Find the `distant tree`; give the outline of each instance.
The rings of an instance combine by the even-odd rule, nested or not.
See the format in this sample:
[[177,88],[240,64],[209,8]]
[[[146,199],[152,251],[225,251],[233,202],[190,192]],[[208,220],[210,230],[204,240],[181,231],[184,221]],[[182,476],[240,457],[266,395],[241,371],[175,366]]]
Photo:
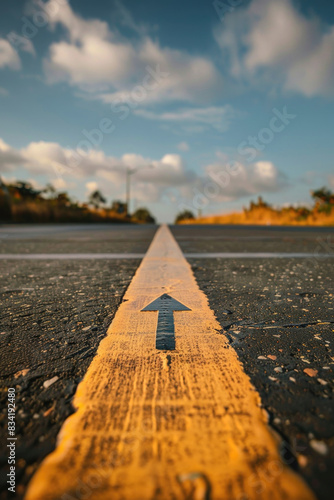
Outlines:
[[178,213],[175,219],[175,224],[179,223],[180,221],[187,220],[191,220],[195,219],[195,217],[193,213],[189,210],[185,210],[182,212]]
[[[294,210],[296,210],[297,216],[299,220],[303,220],[307,219],[307,218],[311,213],[311,211],[306,207],[300,206],[302,207],[298,207]],[[291,207],[288,208],[291,209]]]
[[41,191],[35,190],[31,184],[27,182],[23,181],[19,181],[14,184],[8,186],[8,187],[10,194],[14,196],[14,198],[25,199],[35,199],[40,197],[40,195]]
[[315,202],[315,209],[316,211],[325,213],[330,214],[334,206],[334,193],[333,193],[328,189],[325,187],[323,187],[315,191],[311,192],[311,194]]
[[156,223],[155,219],[151,214],[148,209],[144,208],[139,208],[133,213],[132,217],[137,220],[141,222],[147,223],[151,223],[155,224]]
[[256,208],[268,208],[271,206],[266,202],[265,202],[261,196],[258,196],[258,199],[256,203],[251,202],[251,206],[253,203],[253,207]]
[[328,204],[334,204],[334,193],[333,193],[328,189],[326,187],[322,187],[322,188],[315,191],[311,192],[312,198],[317,202]]
[[11,219],[11,202],[9,192],[6,185],[3,182],[0,176],[0,220],[5,221],[7,221]]
[[112,202],[111,209],[114,212],[120,214],[125,214],[126,212],[126,203],[123,202],[118,200],[116,200]]
[[97,191],[92,192],[89,197],[89,203],[95,207],[96,209],[100,207],[99,206],[106,203],[106,200],[102,194],[99,190],[95,190]]
[[63,192],[62,193],[58,193],[56,200],[59,205],[68,206],[71,204],[71,200],[68,194],[69,193]]
[[56,197],[56,190],[52,184],[50,183],[49,182],[43,190],[42,193],[45,194],[48,199],[55,199]]

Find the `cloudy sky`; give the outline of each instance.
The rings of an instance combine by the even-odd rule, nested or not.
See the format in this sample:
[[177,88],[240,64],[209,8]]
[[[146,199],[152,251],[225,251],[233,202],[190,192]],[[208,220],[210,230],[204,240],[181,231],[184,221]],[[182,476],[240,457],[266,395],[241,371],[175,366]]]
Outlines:
[[160,2],[153,0],[37,0],[3,0],[0,24],[0,171],[3,180],[28,180],[38,187],[50,181],[59,191],[66,190],[76,199],[83,201],[93,189],[99,188],[107,199],[124,199],[126,170],[132,171],[132,208],[147,205],[160,222],[171,222],[177,212],[186,208],[206,214],[237,210],[259,195],[276,205],[310,202],[309,190],[325,185],[334,186],[333,138],[334,94],[334,8],[331,1],[247,0],[191,0]]

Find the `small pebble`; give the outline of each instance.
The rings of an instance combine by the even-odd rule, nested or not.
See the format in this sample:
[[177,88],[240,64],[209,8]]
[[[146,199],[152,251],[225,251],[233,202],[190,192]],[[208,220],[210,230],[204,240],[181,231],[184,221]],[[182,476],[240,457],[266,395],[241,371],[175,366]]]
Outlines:
[[257,360],[258,359],[261,360],[265,360],[268,358],[264,356],[258,356]]
[[268,355],[267,357],[272,360],[276,360],[278,358],[274,355]]
[[307,374],[307,375],[311,377],[315,377],[318,373],[318,370],[313,369],[309,368],[307,368],[302,371]]
[[308,460],[306,456],[301,454],[297,456],[297,460],[300,467],[306,467],[308,463]]
[[275,366],[274,371],[278,373],[282,373],[283,371],[284,370],[280,367],[276,367]]
[[56,382],[59,378],[60,377],[56,376],[52,378],[43,382],[43,387],[46,388],[50,387],[50,386]]
[[46,417],[50,415],[54,409],[54,406],[51,407],[43,413],[43,416]]
[[318,378],[317,380],[321,385],[325,385],[324,386],[328,384],[328,382],[320,378]]
[[289,380],[295,383],[296,383],[296,379],[293,377],[289,377]]
[[310,442],[310,446],[318,453],[322,455],[326,455],[328,451],[328,447],[327,446],[323,441],[320,441],[313,439]]
[[15,379],[21,376],[23,376],[23,377],[27,375],[27,373],[31,370],[27,369],[22,369],[24,370],[19,371],[14,374],[14,377]]

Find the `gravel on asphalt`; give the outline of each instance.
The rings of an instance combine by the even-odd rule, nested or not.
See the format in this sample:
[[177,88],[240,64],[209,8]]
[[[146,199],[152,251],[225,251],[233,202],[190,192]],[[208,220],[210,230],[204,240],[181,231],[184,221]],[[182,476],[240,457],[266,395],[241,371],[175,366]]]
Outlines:
[[[98,261],[48,261],[41,263],[37,261],[1,261],[0,266],[1,283],[0,294],[2,304],[0,316],[1,324],[0,332],[1,346],[0,376],[1,395],[0,431],[1,442],[6,444],[7,432],[7,388],[13,386],[16,390],[16,417],[17,495],[10,497],[21,499],[27,483],[43,458],[55,448],[57,435],[63,422],[73,412],[71,402],[77,386],[85,374],[133,276],[139,264],[140,260]],[[2,446],[0,454],[0,482],[1,500],[7,499],[6,475],[8,471],[6,446]]]
[[283,437],[282,454],[304,477],[321,500],[332,499],[334,460],[334,354],[333,350],[334,310],[333,262],[329,261],[289,259],[284,258],[278,261],[255,259],[239,260],[189,259],[199,285],[207,297],[225,334],[238,355],[255,388],[260,394],[263,406],[267,410],[270,426]]

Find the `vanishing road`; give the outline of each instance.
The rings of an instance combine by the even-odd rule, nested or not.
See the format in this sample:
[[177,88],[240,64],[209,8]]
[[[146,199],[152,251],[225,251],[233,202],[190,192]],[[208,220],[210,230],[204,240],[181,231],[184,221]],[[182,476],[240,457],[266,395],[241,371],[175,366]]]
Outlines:
[[[128,226],[102,225],[2,226],[0,232],[1,353],[0,358],[1,392],[1,498],[36,500],[183,499],[331,499],[334,485],[334,378],[333,334],[334,330],[334,230],[329,228],[295,228],[215,226]],[[15,466],[16,492],[7,491],[8,388],[15,388],[16,417]],[[56,438],[63,425],[57,448]]]

